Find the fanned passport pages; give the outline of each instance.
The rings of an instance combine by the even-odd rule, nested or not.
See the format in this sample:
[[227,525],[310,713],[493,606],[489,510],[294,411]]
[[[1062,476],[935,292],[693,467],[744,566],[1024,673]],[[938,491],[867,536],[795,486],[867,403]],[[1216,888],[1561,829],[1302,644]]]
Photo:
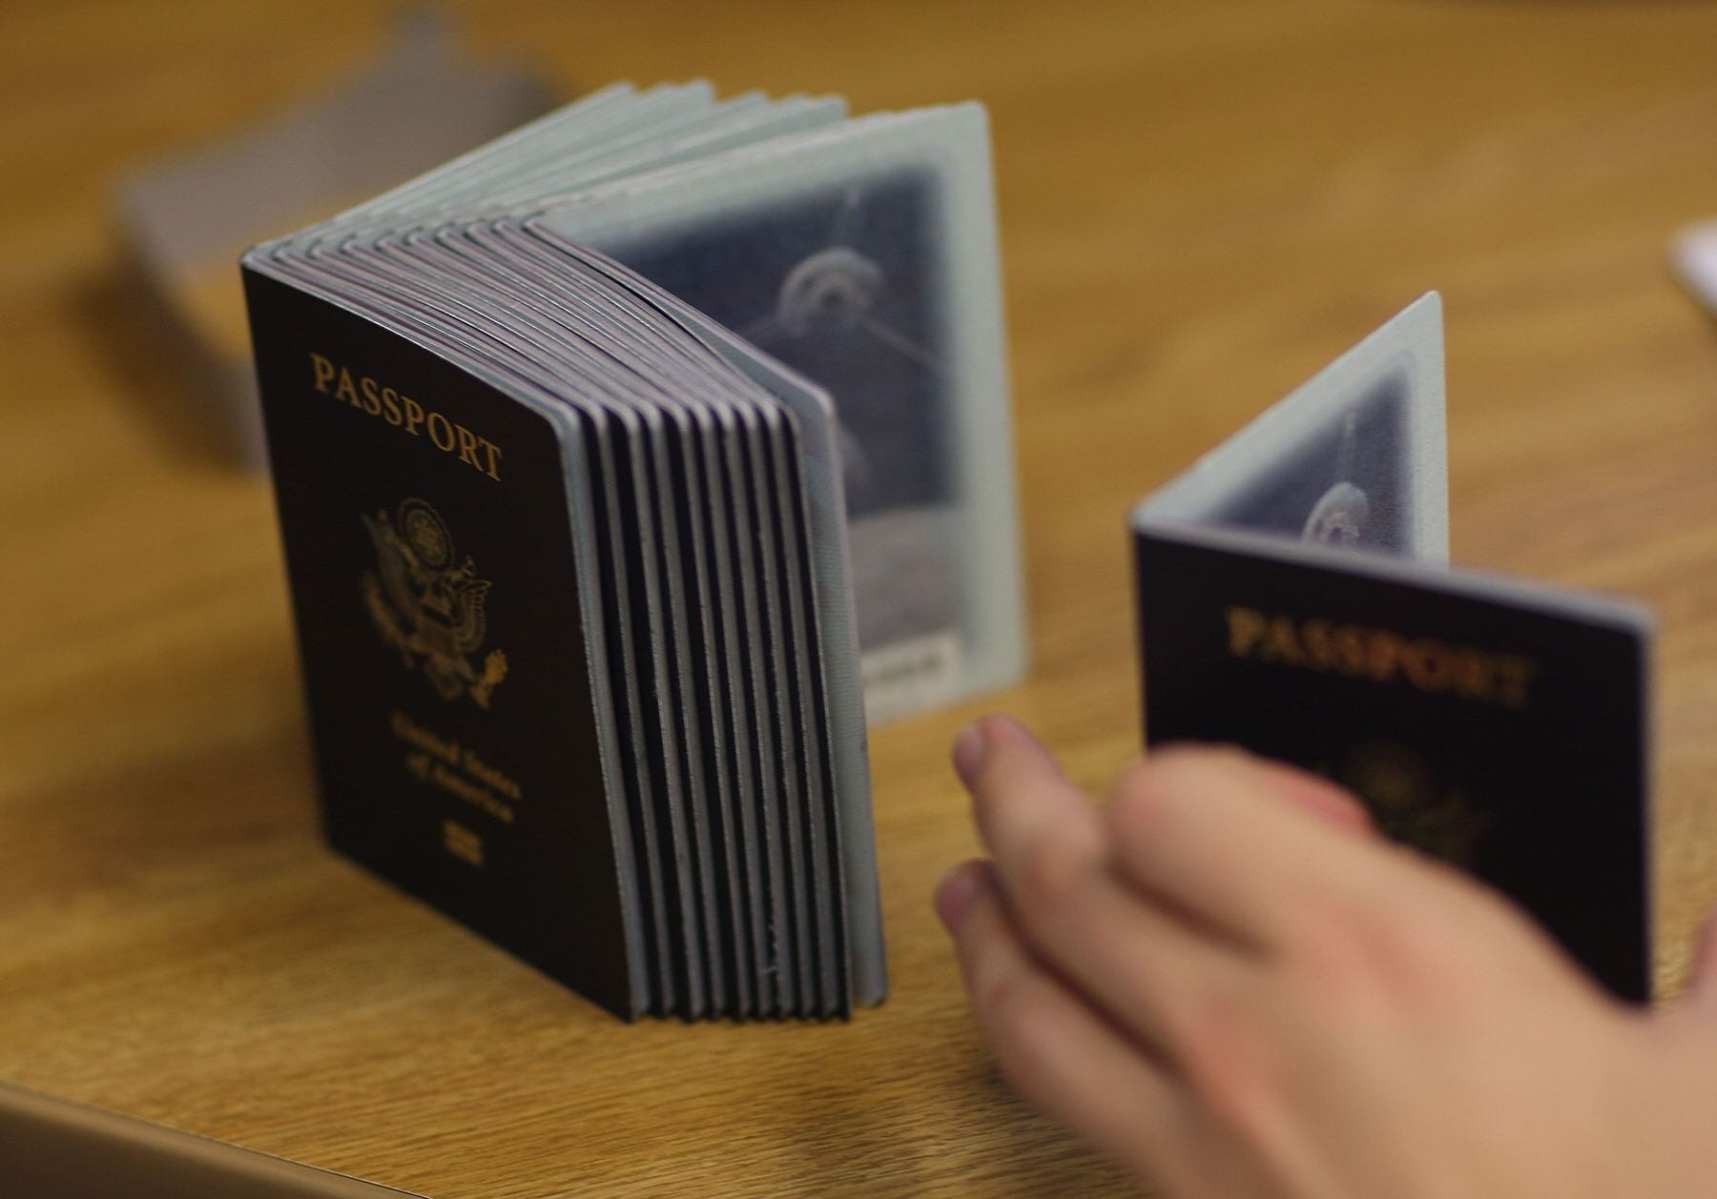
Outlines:
[[1023,661],[986,119],[975,104],[850,120],[836,99],[715,98],[695,85],[607,89],[324,224],[251,250],[243,260],[255,353],[330,842],[624,1017],[827,1018],[883,1000],[886,982],[866,760],[864,670],[877,652],[896,711],[1013,678]]
[[1638,606],[1448,568],[1441,301],[1430,293],[1133,511],[1147,742],[1228,742],[1326,774],[1357,792],[1385,833],[1472,871],[1526,907],[1601,981],[1621,997],[1645,1001],[1651,994],[1647,819],[1649,617]]

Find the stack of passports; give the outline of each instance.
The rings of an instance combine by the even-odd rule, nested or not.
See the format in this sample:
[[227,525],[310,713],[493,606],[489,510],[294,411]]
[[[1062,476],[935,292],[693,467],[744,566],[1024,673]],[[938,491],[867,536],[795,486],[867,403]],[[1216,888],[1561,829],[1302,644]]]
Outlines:
[[[333,845],[623,1017],[830,1018],[882,1000],[886,984],[837,423],[826,393],[616,260],[649,208],[660,245],[701,213],[759,212],[783,202],[781,180],[905,180],[945,203],[949,173],[988,163],[984,114],[970,105],[848,120],[836,101],[745,97],[719,104],[699,85],[643,91],[613,87],[324,224],[250,250],[242,264],[328,835]],[[840,307],[864,273],[832,271],[806,283],[806,319]],[[742,243],[706,259],[707,278],[743,285],[755,266]]]

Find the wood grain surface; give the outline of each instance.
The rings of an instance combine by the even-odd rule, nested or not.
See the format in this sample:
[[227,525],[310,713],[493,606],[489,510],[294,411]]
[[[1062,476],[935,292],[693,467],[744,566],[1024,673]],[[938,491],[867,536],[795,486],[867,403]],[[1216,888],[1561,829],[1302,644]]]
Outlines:
[[316,836],[305,730],[267,483],[219,460],[208,414],[184,396],[169,349],[139,317],[112,237],[111,187],[123,171],[260,118],[357,63],[382,40],[390,13],[379,3],[7,4],[0,20],[0,1079],[437,1196],[604,1194],[1086,1194],[1125,1189],[1125,1180],[1008,1096],[975,1036],[927,896],[941,871],[975,847],[945,748],[964,720],[998,707],[1037,723],[1080,780],[1099,787],[1138,747],[1132,623],[1123,511],[1427,287],[1447,302],[1454,550],[1461,563],[1640,597],[1658,612],[1656,847],[1661,978],[1674,989],[1697,918],[1717,892],[1717,329],[1672,283],[1664,245],[1677,226],[1717,211],[1717,8],[1689,3],[760,4],[492,3],[458,11],[474,47],[538,60],[565,88],[708,75],[725,89],[842,91],[860,111],[978,96],[992,108],[1035,657],[1030,681],[1005,695],[880,730],[872,743],[894,998],[844,1027],[623,1025],[324,849]]

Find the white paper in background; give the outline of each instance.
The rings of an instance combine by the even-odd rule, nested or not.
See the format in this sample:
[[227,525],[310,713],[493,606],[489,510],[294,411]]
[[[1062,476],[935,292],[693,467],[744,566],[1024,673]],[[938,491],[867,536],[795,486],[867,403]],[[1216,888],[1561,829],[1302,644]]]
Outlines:
[[1717,218],[1690,227],[1682,231],[1672,243],[1671,254],[1672,265],[1685,286],[1713,316],[1717,316]]

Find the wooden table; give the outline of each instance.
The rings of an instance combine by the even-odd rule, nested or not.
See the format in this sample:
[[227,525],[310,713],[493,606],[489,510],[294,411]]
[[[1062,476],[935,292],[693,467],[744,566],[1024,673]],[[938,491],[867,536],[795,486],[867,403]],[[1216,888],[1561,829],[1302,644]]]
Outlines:
[[1035,655],[1031,681],[1007,694],[880,731],[872,742],[895,997],[841,1027],[624,1026],[324,849],[319,842],[271,499],[264,481],[223,466],[127,295],[109,226],[110,185],[121,169],[242,124],[350,66],[382,36],[383,4],[9,5],[0,20],[0,413],[0,1079],[436,1195],[1094,1193],[1123,1181],[1007,1095],[974,1035],[928,895],[938,874],[975,844],[944,748],[962,722],[993,706],[1037,722],[1080,779],[1097,787],[1137,748],[1137,718],[1124,508],[1429,286],[1447,300],[1454,546],[1461,562],[1637,596],[1657,608],[1658,857],[1662,979],[1674,986],[1696,918],[1717,891],[1717,333],[1673,284],[1663,257],[1672,230],[1717,210],[1717,8],[1694,4],[803,5],[487,4],[464,15],[475,45],[536,56],[572,86],[708,74],[724,87],[844,91],[860,110],[981,96],[994,115]]

